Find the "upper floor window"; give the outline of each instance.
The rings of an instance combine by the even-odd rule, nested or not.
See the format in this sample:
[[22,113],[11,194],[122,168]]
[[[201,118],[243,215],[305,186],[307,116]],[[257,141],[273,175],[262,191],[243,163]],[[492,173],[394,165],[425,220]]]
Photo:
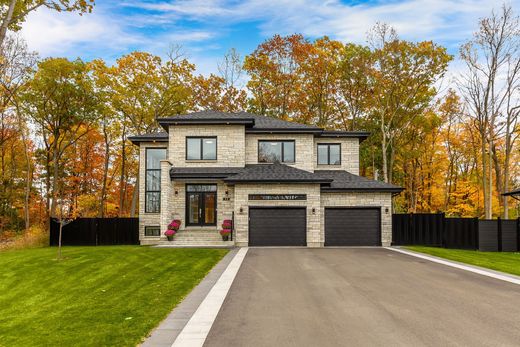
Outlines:
[[166,148],[146,148],[145,189],[145,213],[160,213],[160,202],[161,180],[161,170],[160,161],[166,159]]
[[217,160],[217,137],[186,137],[186,160]]
[[295,163],[295,140],[286,140],[282,141],[278,140],[273,141],[265,140],[260,140],[258,143],[258,163],[272,163],[276,162],[289,163]]
[[318,165],[341,165],[341,144],[317,144],[317,157]]

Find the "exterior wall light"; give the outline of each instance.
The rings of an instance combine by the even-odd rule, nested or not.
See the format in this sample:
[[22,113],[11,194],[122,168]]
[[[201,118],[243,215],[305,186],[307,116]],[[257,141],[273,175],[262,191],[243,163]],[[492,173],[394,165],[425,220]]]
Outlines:
[[239,212],[242,213],[243,213],[243,207],[240,207]]
[[316,208],[313,207],[312,210],[312,214],[315,214],[316,212]]
[[387,206],[385,209],[385,213],[388,214],[389,213],[389,209]]
[[178,194],[178,192],[177,188],[174,192],[174,193],[177,197]]

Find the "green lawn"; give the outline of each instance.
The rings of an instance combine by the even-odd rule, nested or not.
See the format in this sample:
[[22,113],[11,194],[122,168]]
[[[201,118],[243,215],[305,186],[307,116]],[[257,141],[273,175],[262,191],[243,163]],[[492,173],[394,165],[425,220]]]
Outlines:
[[459,250],[418,246],[408,246],[407,248],[411,250],[464,263],[483,267],[516,275],[520,276],[520,252],[486,252],[466,250]]
[[175,249],[132,246],[108,246],[104,247],[64,247],[63,252],[64,260],[56,261],[57,248],[32,249],[0,252],[0,346],[135,346],[176,306],[228,251],[219,249]]

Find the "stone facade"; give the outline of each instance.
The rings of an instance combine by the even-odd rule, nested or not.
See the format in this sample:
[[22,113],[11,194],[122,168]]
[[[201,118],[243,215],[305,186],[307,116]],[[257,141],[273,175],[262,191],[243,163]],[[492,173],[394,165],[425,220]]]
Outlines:
[[[245,183],[230,185],[221,180],[179,180],[171,181],[169,173],[171,167],[243,167],[247,164],[258,164],[258,140],[295,140],[295,163],[288,165],[311,172],[318,170],[344,170],[359,175],[359,139],[346,137],[315,137],[311,134],[246,134],[244,125],[172,125],[169,129],[169,142],[140,142],[139,191],[139,227],[141,244],[154,244],[166,239],[163,233],[172,219],[178,219],[182,221],[181,231],[199,230],[203,229],[217,232],[224,219],[231,219],[234,213],[235,227],[235,244],[239,246],[248,246],[249,206],[302,206],[307,208],[307,247],[322,247],[324,243],[324,211],[326,207],[381,207],[381,216],[382,244],[387,247],[391,241],[391,226],[392,200],[391,193],[356,193],[352,192],[334,193],[321,193],[319,184],[259,184]],[[186,227],[186,184],[217,184],[217,225],[209,227]],[[146,148],[159,148],[168,148],[166,159],[161,162],[161,213],[145,213],[145,168]],[[217,136],[217,159],[209,161],[186,161],[186,136]],[[341,143],[341,165],[317,165],[317,147],[318,143]],[[248,201],[249,194],[306,194],[307,200],[271,201]],[[160,226],[161,237],[144,237],[145,226]]]
[[[319,247],[321,238],[320,223],[320,184],[240,184],[235,186],[235,199],[234,203],[235,215],[236,244],[240,246],[248,246],[248,228],[249,220],[248,211],[250,206],[305,206],[307,209],[307,246],[312,247]],[[248,194],[307,194],[307,200],[282,201],[248,201]],[[316,210],[312,212],[313,207]]]
[[313,134],[247,134],[246,137],[245,160],[246,164],[258,164],[258,140],[295,140],[295,163],[291,164],[287,162],[287,165],[295,167],[304,170],[312,172],[314,168],[312,159],[313,157]]
[[[324,138],[319,137],[314,139],[313,152],[314,163],[313,170],[345,170],[355,175],[359,175],[359,139],[355,138],[347,138],[343,137],[335,138],[324,137]],[[341,165],[317,165],[317,144],[336,143],[341,144]]]
[[[329,207],[381,207],[381,240],[383,246],[390,246],[392,238],[392,194],[380,192],[374,193],[321,193],[321,215],[324,215],[324,208]],[[324,240],[324,218],[322,218],[320,226],[320,242],[323,246]]]
[[[173,166],[178,167],[244,167],[245,163],[245,129],[243,125],[214,125],[206,126],[184,125],[177,125],[175,126],[170,126],[169,133],[169,159]],[[217,160],[186,160],[186,138],[191,136],[196,137],[205,137],[203,136],[217,137]]]

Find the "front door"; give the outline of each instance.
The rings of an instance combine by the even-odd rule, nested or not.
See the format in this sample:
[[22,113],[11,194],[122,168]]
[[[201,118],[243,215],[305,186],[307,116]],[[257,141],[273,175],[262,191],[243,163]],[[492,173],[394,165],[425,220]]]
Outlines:
[[188,226],[212,226],[216,225],[216,212],[217,198],[216,194],[217,186],[209,184],[188,184],[186,187],[186,221]]

